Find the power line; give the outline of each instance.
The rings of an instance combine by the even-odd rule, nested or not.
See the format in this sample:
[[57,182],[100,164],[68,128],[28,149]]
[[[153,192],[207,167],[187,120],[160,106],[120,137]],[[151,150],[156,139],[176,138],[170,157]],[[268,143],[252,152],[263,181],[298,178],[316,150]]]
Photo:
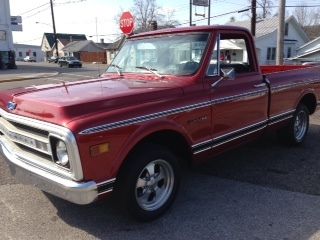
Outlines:
[[48,10],[49,8],[50,10],[50,6],[46,7],[48,8],[42,9],[42,10],[32,14],[25,17],[23,18],[26,19],[30,18],[40,13]]
[[[249,11],[251,9],[249,6],[248,8],[244,8],[237,10],[228,12],[221,14],[215,15],[210,17],[210,19],[223,16],[235,13],[240,13],[245,11]],[[193,20],[192,23],[206,20],[208,19],[208,17],[204,17],[204,18],[196,20]],[[184,25],[190,23],[189,21],[187,22],[186,22],[174,25],[175,26],[179,26]]]
[[20,16],[33,11],[46,5],[49,5],[49,3],[44,3],[46,4],[43,4],[39,6],[32,9],[26,11],[22,13],[16,15]]

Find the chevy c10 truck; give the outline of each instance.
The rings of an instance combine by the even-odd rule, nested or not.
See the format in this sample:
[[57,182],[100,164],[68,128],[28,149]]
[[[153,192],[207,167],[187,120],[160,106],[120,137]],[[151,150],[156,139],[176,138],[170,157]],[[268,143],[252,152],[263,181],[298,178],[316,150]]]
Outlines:
[[56,196],[77,204],[87,204],[113,194],[120,206],[139,220],[148,221],[156,218],[165,212],[173,202],[179,187],[182,166],[203,161],[223,152],[257,138],[267,131],[277,131],[284,140],[293,145],[301,144],[307,135],[310,115],[316,111],[320,94],[320,68],[316,66],[273,66],[259,67],[253,39],[247,29],[229,26],[206,26],[160,30],[139,34],[129,37],[105,73],[98,79],[51,85],[8,90],[0,93],[0,142],[2,153],[6,158],[12,172],[21,183],[33,185]]

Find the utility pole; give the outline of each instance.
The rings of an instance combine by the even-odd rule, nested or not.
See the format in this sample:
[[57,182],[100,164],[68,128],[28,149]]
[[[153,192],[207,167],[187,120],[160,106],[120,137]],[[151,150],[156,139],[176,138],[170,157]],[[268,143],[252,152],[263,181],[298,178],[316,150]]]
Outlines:
[[256,33],[256,0],[252,0],[251,5],[251,11],[252,15],[251,20],[251,33],[254,37]]
[[284,37],[285,19],[285,7],[286,1],[284,0],[280,0],[279,7],[279,15],[278,30],[277,35],[276,62],[277,65],[283,65],[284,49]]
[[190,0],[190,17],[189,15],[190,19],[190,26],[192,26],[192,0]]
[[211,15],[210,17],[211,13],[210,10],[211,12],[211,0],[208,0],[208,25],[210,25],[210,21]]
[[54,36],[55,45],[56,53],[57,57],[59,57],[58,45],[57,38],[56,30],[55,25],[54,13],[53,8],[53,2],[54,1],[50,0],[51,11],[52,19],[53,30]]

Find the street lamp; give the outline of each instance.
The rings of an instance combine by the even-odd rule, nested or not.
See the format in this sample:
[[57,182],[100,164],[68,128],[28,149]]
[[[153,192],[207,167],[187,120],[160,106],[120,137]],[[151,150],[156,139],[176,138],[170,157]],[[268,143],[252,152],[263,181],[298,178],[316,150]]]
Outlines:
[[38,22],[34,22],[37,24],[41,24],[46,25],[52,27],[54,27],[50,24],[41,22],[36,21]]

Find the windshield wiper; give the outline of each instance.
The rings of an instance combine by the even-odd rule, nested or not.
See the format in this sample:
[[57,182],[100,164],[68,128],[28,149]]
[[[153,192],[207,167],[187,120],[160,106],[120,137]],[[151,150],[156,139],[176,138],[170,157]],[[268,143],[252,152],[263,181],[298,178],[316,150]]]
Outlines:
[[111,64],[110,63],[109,68],[110,66],[115,68],[119,76],[123,76],[121,70],[122,68],[119,66],[115,64]]
[[165,77],[156,72],[157,70],[158,69],[150,68],[149,68],[145,66],[136,66],[137,69],[141,69],[146,70],[152,73],[161,78]]

